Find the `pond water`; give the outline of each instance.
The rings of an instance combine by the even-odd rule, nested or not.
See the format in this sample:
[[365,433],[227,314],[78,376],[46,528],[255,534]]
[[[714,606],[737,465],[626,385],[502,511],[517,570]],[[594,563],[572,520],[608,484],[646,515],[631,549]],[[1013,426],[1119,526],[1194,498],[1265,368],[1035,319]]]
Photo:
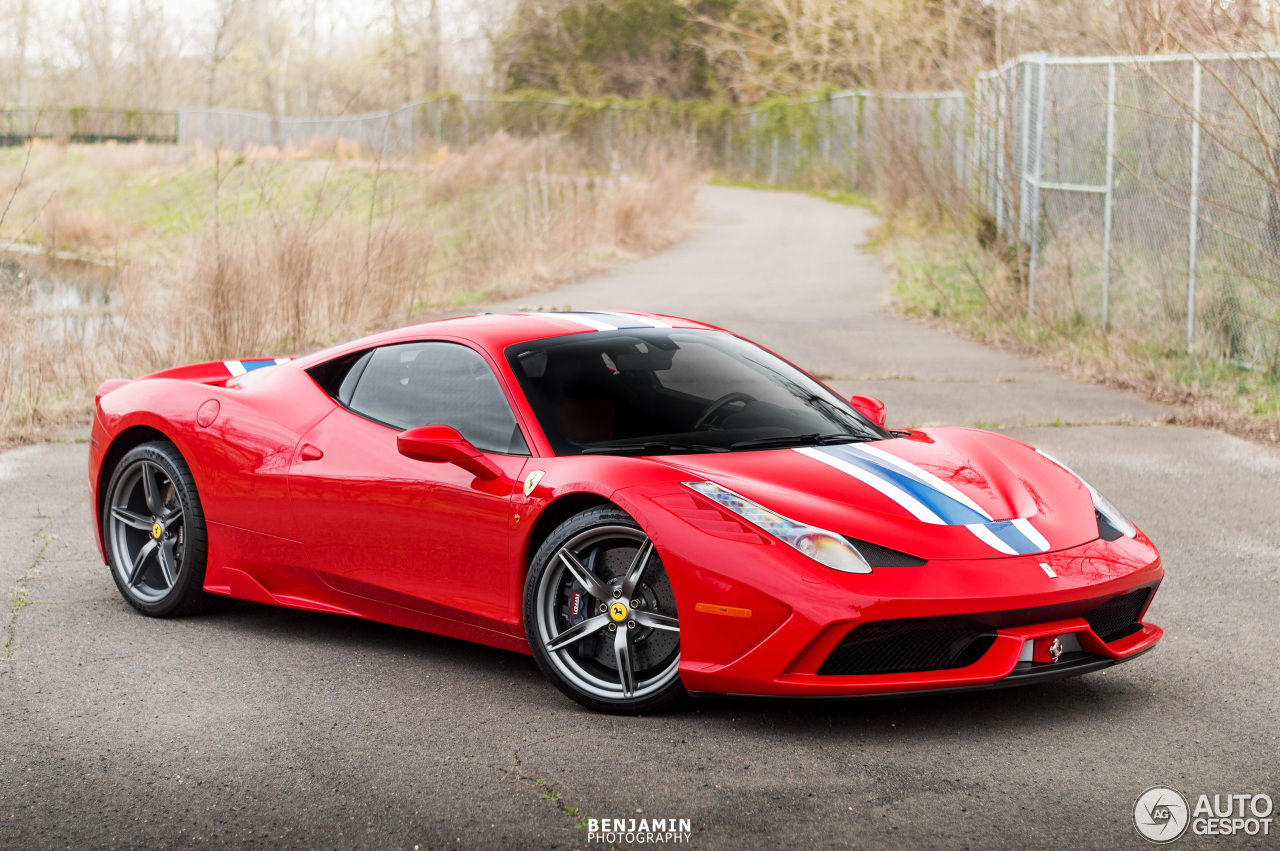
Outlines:
[[89,309],[100,310],[109,307],[111,292],[119,278],[118,269],[113,266],[56,258],[38,254],[0,253],[0,296],[10,307],[26,307],[48,312]]
[[119,278],[119,269],[113,266],[56,258],[38,254],[0,253],[0,305],[25,314],[35,322],[46,337],[45,343],[57,343],[74,339],[88,342],[113,325],[112,295]]

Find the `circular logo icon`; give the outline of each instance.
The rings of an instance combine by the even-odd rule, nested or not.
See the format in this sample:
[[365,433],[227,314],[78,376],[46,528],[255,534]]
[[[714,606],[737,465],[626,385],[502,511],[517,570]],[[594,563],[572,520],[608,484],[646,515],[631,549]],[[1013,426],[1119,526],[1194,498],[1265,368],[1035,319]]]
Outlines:
[[609,615],[613,621],[620,623],[626,619],[628,614],[628,610],[625,604],[620,601],[616,601],[611,606],[609,610]]
[[158,539],[162,537],[163,533],[163,528],[160,523],[157,522],[153,524],[151,531],[153,538]]
[[1133,815],[1135,826],[1140,834],[1146,839],[1154,843],[1161,844],[1169,843],[1181,837],[1186,830],[1189,822],[1189,809],[1186,799],[1177,791],[1169,787],[1155,786],[1144,791],[1135,802]]

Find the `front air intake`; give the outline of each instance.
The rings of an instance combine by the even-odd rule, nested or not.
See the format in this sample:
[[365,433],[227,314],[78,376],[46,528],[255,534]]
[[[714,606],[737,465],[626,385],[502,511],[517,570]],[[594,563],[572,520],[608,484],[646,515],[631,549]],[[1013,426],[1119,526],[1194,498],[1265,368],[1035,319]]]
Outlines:
[[877,567],[920,566],[926,564],[926,560],[907,553],[858,539],[845,536],[848,541],[859,551],[870,567]]
[[1095,634],[1105,643],[1110,643],[1138,631],[1141,627],[1138,620],[1146,605],[1151,593],[1151,588],[1140,588],[1110,600],[1086,612],[1083,616]]
[[861,625],[851,630],[830,653],[818,670],[818,674],[834,676],[902,673],[960,668],[976,662],[994,642],[995,631],[987,625],[961,618],[926,618],[872,622]]

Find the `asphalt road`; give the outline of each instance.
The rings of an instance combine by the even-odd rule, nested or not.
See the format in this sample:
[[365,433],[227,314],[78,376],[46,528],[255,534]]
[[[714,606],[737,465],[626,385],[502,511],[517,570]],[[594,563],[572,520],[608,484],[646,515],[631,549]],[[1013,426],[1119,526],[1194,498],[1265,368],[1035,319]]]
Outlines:
[[[9,624],[0,676],[0,847],[543,848],[590,848],[578,818],[690,818],[697,848],[1145,848],[1132,825],[1133,800],[1147,787],[1167,783],[1189,796],[1265,792],[1280,802],[1280,604],[1280,454],[1216,432],[1158,425],[1169,411],[1112,390],[1072,383],[1041,367],[887,315],[883,268],[856,247],[872,220],[867,212],[794,195],[709,187],[702,192],[705,226],[683,245],[603,276],[494,308],[536,305],[653,310],[688,315],[742,331],[825,376],[844,391],[874,393],[888,402],[890,424],[967,423],[999,428],[1053,452],[1090,479],[1145,529],[1162,550],[1169,575],[1149,614],[1168,634],[1155,652],[1105,673],[1017,690],[856,703],[700,701],[675,714],[640,718],[594,716],[561,697],[527,657],[356,620],[242,604],[221,615],[166,622],[142,618],[121,602],[91,542],[83,444],[37,445],[0,454],[0,583],[23,597]],[[1234,848],[1245,840],[1186,836],[1177,845]]]

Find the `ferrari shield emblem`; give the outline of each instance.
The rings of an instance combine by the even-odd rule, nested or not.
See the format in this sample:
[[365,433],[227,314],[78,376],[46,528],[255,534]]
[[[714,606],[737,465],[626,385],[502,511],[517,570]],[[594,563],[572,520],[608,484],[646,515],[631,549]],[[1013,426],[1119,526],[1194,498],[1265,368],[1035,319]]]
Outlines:
[[525,496],[529,496],[534,490],[545,474],[545,472],[540,470],[534,470],[526,478],[523,485],[523,492]]

